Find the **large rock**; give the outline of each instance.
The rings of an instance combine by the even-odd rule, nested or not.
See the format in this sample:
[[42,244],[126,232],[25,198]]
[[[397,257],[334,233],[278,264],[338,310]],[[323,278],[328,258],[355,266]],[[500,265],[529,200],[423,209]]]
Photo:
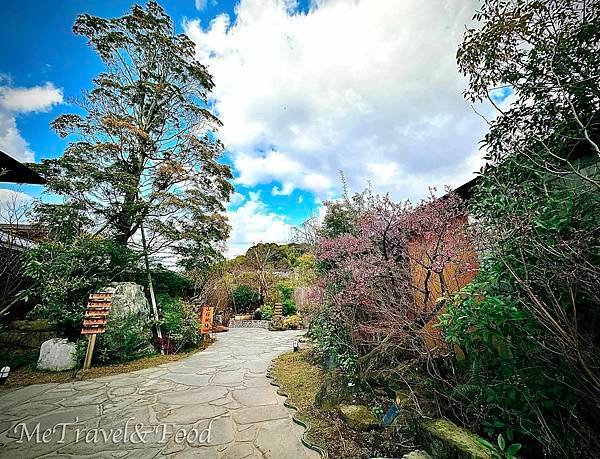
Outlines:
[[338,408],[340,416],[351,429],[363,431],[373,429],[379,426],[379,422],[367,407],[363,405],[347,405],[341,404]]
[[108,287],[101,289],[104,291],[113,292],[112,302],[109,320],[126,317],[131,314],[137,314],[143,317],[150,317],[150,308],[142,286],[131,282],[119,282],[110,284]]
[[75,351],[76,347],[75,343],[70,342],[65,338],[53,338],[42,343],[40,350],[40,354],[37,365],[39,369],[54,371],[63,371],[75,368],[77,364]]
[[478,436],[468,430],[464,429],[445,419],[424,419],[419,422],[417,431],[420,442],[433,457],[441,459],[490,459],[495,456],[492,451],[482,444]]

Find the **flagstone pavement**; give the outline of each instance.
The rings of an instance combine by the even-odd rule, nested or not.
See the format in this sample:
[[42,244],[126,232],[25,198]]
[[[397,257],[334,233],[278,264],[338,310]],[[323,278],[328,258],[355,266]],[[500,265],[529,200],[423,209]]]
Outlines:
[[233,329],[226,333],[217,334],[217,341],[205,350],[183,360],[125,374],[69,383],[35,385],[13,390],[0,390],[0,457],[17,459],[35,457],[87,457],[144,458],[165,457],[302,459],[320,457],[316,453],[304,447],[300,439],[304,429],[292,422],[290,410],[283,406],[284,398],[277,395],[266,374],[269,364],[278,354],[291,350],[293,341],[301,332],[293,331],[275,332],[259,329]]

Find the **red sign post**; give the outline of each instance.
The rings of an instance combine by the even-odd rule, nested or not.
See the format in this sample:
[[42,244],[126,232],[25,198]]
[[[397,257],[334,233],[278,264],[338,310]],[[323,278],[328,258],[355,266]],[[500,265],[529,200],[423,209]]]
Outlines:
[[200,328],[201,334],[208,334],[212,333],[213,327],[214,310],[215,310],[214,306],[202,306],[201,313],[201,321]]

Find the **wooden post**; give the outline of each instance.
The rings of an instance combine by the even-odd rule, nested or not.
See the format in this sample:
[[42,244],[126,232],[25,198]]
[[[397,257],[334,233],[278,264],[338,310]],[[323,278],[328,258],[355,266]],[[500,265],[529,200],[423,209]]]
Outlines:
[[85,358],[83,368],[85,370],[90,369],[94,349],[96,340],[96,334],[90,334],[88,340],[88,344]]

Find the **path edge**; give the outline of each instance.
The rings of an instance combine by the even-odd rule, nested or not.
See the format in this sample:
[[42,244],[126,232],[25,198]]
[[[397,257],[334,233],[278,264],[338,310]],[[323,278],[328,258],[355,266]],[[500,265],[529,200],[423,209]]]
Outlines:
[[302,435],[301,440],[302,444],[307,448],[316,452],[324,459],[328,459],[328,455],[326,451],[317,445],[308,440],[307,435],[311,429],[311,425],[298,418],[296,414],[299,412],[298,408],[289,402],[289,395],[283,391],[282,386],[280,385],[272,374],[273,363],[267,368],[266,376],[270,381],[270,385],[271,385],[277,388],[276,394],[286,398],[283,403],[286,408],[292,410],[292,421],[305,429]]

